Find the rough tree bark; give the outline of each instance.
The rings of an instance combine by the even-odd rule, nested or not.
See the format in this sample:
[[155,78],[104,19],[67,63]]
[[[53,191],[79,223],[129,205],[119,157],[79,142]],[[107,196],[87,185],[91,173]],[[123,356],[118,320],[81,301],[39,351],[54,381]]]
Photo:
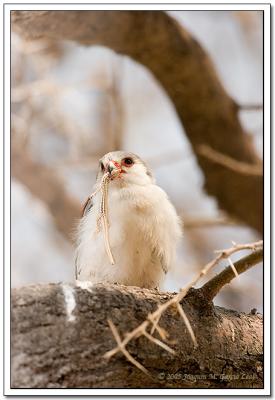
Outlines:
[[209,194],[215,196],[220,207],[257,230],[262,231],[263,227],[262,217],[263,203],[263,176],[251,176],[236,172],[218,164],[199,153],[200,144],[207,144],[215,150],[243,162],[254,165],[261,165],[247,135],[241,125],[238,116],[239,107],[226,93],[219,80],[208,56],[194,38],[186,31],[168,14],[158,11],[13,11],[12,16],[12,25],[13,29],[28,38],[32,39],[41,37],[73,40],[86,45],[102,45],[129,56],[149,68],[156,78],[161,83],[174,104],[180,119],[185,129],[205,178],[205,188]]
[[138,326],[146,317],[148,313],[156,309],[158,303],[163,302],[171,297],[172,293],[158,293],[158,291],[117,285],[97,285],[88,290],[66,285],[50,284],[25,287],[12,290],[12,344],[11,375],[13,388],[149,388],[210,388],[263,388],[263,365],[262,316],[258,314],[244,314],[214,306],[206,300],[201,291],[192,289],[182,303],[198,341],[198,347],[195,349],[182,320],[174,309],[169,309],[161,318],[160,325],[169,332],[170,344],[176,351],[176,355],[172,355],[143,337],[129,344],[127,348],[131,354],[149,370],[151,377],[146,375],[131,364],[120,354],[107,361],[103,356],[105,352],[117,346],[107,323],[108,318],[112,320],[122,334]]

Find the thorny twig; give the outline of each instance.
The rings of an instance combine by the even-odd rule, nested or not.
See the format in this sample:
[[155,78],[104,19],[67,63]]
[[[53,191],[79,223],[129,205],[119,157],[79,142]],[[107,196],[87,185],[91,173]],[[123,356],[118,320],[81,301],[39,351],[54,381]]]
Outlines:
[[209,301],[213,300],[213,299],[226,284],[230,283],[230,281],[253,266],[257,264],[263,260],[263,248],[262,244],[259,244],[254,252],[245,257],[244,257],[233,264],[230,258],[228,258],[229,266],[227,267],[221,272],[205,283],[203,287],[201,288],[203,292],[204,298]]
[[[126,348],[127,344],[132,340],[137,338],[143,335],[156,344],[174,354],[174,350],[161,341],[152,336],[155,330],[157,330],[162,340],[166,340],[168,335],[166,331],[159,326],[159,321],[163,313],[171,306],[175,306],[180,315],[183,319],[195,347],[197,346],[197,341],[195,335],[188,319],[180,303],[190,289],[198,283],[200,279],[208,273],[212,269],[223,259],[228,259],[230,264],[219,276],[224,273],[224,279],[218,281],[218,290],[215,292],[215,278],[211,279],[211,294],[218,292],[224,285],[229,282],[237,275],[243,272],[262,260],[263,240],[257,242],[246,244],[237,244],[233,242],[233,247],[223,250],[217,250],[218,255],[203,268],[188,285],[183,288],[175,296],[159,306],[154,312],[149,314],[146,319],[136,328],[126,334],[122,341],[112,321],[108,320],[111,329],[118,346],[104,354],[105,358],[109,359],[117,353],[121,351],[131,363],[148,375],[148,370],[130,355]],[[230,260],[231,255],[242,250],[251,250],[255,252],[234,264]],[[151,326],[150,335],[146,330]],[[203,286],[204,290],[208,283]],[[214,295],[209,298],[213,300]],[[241,263],[243,259],[246,263]],[[251,263],[248,262],[251,257]],[[240,268],[237,266],[241,264]]]

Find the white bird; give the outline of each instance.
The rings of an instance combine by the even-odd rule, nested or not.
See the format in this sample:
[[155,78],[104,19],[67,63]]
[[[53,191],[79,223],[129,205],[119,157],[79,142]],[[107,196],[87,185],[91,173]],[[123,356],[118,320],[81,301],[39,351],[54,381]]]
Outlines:
[[99,170],[95,187],[95,191],[99,190],[103,176],[109,177],[107,198],[108,204],[107,212],[110,249],[114,258],[115,263],[112,265],[106,250],[104,239],[104,229],[98,229],[100,211],[101,203],[99,193],[87,199],[84,207],[83,216],[79,224],[77,232],[76,265],[76,280],[81,281],[89,281],[93,283],[105,282],[150,288],[159,287],[167,271],[171,269],[175,260],[176,247],[182,235],[180,220],[174,207],[169,200],[167,195],[155,182],[151,172],[143,161],[135,154],[122,151],[115,151],[104,155],[99,163]]

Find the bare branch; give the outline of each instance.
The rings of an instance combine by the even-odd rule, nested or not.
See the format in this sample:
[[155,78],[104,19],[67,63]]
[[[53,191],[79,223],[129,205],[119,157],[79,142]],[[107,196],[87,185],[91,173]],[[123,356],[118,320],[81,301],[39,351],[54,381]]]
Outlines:
[[239,111],[262,111],[263,109],[263,105],[261,104],[244,104],[242,105],[238,104],[237,107]]
[[22,152],[19,148],[17,149],[15,145],[11,145],[11,172],[12,176],[27,187],[33,195],[41,200],[46,204],[54,219],[56,226],[66,239],[72,241],[73,235],[74,223],[80,216],[80,206],[76,200],[69,195],[65,189],[63,184],[56,174],[54,170],[46,166],[33,161],[26,151]]
[[114,337],[117,342],[119,348],[122,353],[123,353],[130,363],[131,363],[143,372],[148,375],[150,375],[148,370],[143,366],[136,360],[133,358],[122,344],[120,337],[115,326],[111,320],[108,320],[109,325]]
[[239,275],[235,267],[235,266],[232,261],[230,257],[229,256],[228,260],[232,270],[234,273],[237,278]]
[[[148,334],[144,334],[151,323],[152,325],[150,339],[152,341],[152,335],[155,329],[161,328],[158,325],[160,318],[167,309],[174,306],[180,314],[183,319],[188,331],[195,346],[197,346],[197,341],[190,323],[186,315],[182,309],[180,303],[191,288],[195,286],[203,276],[204,276],[212,269],[223,259],[230,259],[230,256],[235,253],[242,250],[252,250],[256,252],[251,255],[250,264],[246,261],[240,265],[236,263],[235,268],[238,274],[242,273],[260,260],[262,256],[262,252],[263,242],[261,241],[247,244],[237,244],[233,242],[233,247],[223,250],[217,250],[218,255],[203,268],[188,285],[183,288],[173,297],[159,306],[154,312],[149,314],[146,319],[139,326],[128,333],[123,341],[118,343],[117,347],[105,353],[104,357],[108,359],[110,358],[120,351],[124,353],[126,345],[132,340],[144,335],[149,338]],[[222,275],[222,279],[218,279],[217,283],[211,284],[208,290],[205,289],[207,284],[201,289],[203,293],[206,292],[206,299],[212,300],[212,299],[224,285],[232,280],[236,276],[233,271],[231,265],[224,271],[225,275],[219,274],[218,276]],[[153,340],[156,344],[164,348],[165,348],[166,344],[158,340]],[[165,341],[167,336],[165,333],[161,338]],[[208,282],[212,282],[215,278],[214,278]]]
[[203,156],[212,161],[240,174],[261,177],[263,174],[263,168],[261,164],[249,164],[232,158],[215,150],[207,145],[203,144],[203,145],[198,146],[198,153]]
[[191,325],[184,311],[182,306],[178,303],[177,302],[177,307],[178,311],[182,318],[186,326],[191,337],[195,347],[199,346],[198,345],[197,341],[195,336]]
[[[232,269],[232,265],[230,265],[219,274],[207,282],[201,289],[203,292],[205,297],[210,301],[218,294],[222,287],[231,282],[231,281],[236,275]],[[253,253],[245,257],[234,263],[234,267],[238,275],[246,271],[263,260],[263,247],[261,244]]]
[[193,217],[183,216],[184,224],[184,229],[190,229],[214,227],[214,228],[218,226],[238,226],[243,225],[243,222],[226,216],[208,217],[207,216]]
[[172,354],[175,354],[175,351],[170,347],[166,344],[162,342],[148,333],[145,329],[143,332],[143,334],[144,336],[148,338],[148,339],[164,349]]

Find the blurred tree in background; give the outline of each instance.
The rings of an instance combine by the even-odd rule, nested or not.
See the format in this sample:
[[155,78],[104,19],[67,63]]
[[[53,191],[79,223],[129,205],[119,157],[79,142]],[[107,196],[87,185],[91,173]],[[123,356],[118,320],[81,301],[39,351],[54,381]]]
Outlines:
[[[144,12],[18,11],[12,13],[12,79],[11,106],[12,212],[12,286],[34,282],[73,281],[73,229],[80,215],[80,204],[92,190],[99,159],[106,152],[118,149],[130,150],[138,154],[150,164],[160,185],[166,190],[184,221],[185,233],[175,270],[167,277],[166,289],[176,290],[189,280],[193,273],[212,257],[212,250],[229,247],[231,240],[243,243],[261,238],[263,226],[262,127],[263,54],[262,43],[262,12],[206,11],[202,12],[180,11],[169,13],[148,11]],[[254,307],[262,309],[262,269],[257,267],[235,281],[220,294],[216,301],[220,304],[247,311]]]

